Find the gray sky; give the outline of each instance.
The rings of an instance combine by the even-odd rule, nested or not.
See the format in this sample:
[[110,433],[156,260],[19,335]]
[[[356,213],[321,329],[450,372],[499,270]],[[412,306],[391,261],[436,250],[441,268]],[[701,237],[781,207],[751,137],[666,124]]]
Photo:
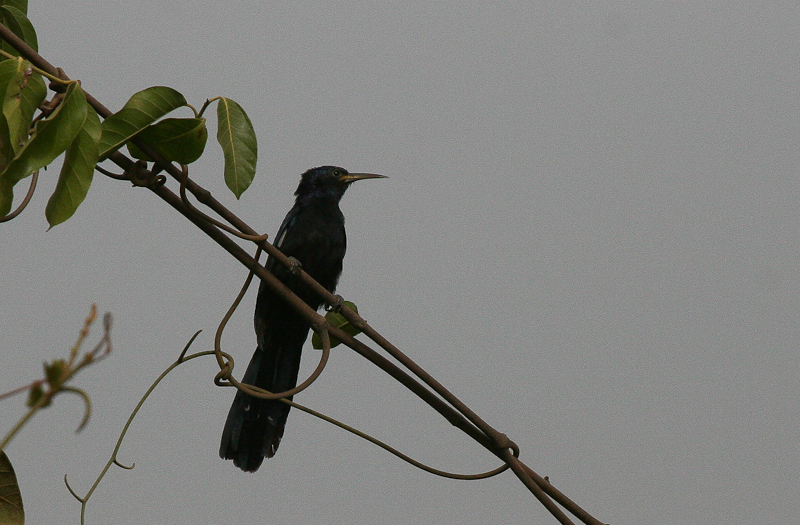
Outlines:
[[[207,96],[228,95],[246,108],[259,136],[259,175],[238,203],[224,188],[216,144],[190,174],[255,227],[273,235],[291,204],[300,173],[321,163],[390,175],[389,180],[358,183],[343,199],[350,245],[338,293],[357,303],[364,318],[521,447],[523,460],[599,519],[616,524],[718,524],[792,523],[800,512],[800,418],[798,180],[800,125],[800,3],[781,2],[529,2],[349,3],[95,1],[31,2],[30,16],[38,31],[41,53],[111,108],[119,109],[131,93],[152,85],[170,85],[199,107]],[[30,523],[78,522],[79,506],[62,485],[65,472],[78,493],[85,493],[109,456],[124,421],[152,380],[174,360],[194,330],[204,329],[193,350],[210,349],[214,330],[245,276],[244,269],[152,194],[97,175],[87,200],[71,220],[47,233],[43,209],[58,172],[51,167],[26,213],[0,228],[0,309],[1,391],[38,377],[42,361],[65,355],[92,303],[115,314],[114,355],[76,380],[92,397],[96,411],[86,431],[74,435],[81,409],[77,398],[63,397],[29,424],[7,450],[17,470]],[[87,523],[531,523],[556,523],[510,473],[485,481],[450,481],[423,474],[373,446],[299,412],[292,412],[281,448],[256,474],[247,475],[217,457],[219,438],[233,392],[212,386],[215,364],[209,359],[181,366],[152,396],[135,421],[118,459],[135,470],[112,469],[88,505]],[[295,399],[366,430],[437,468],[470,473],[494,468],[496,460],[351,351],[337,347],[321,380]],[[252,291],[222,342],[244,364],[253,351]],[[22,398],[0,404],[5,427],[23,413]],[[316,366],[318,352],[308,349],[301,376]]]

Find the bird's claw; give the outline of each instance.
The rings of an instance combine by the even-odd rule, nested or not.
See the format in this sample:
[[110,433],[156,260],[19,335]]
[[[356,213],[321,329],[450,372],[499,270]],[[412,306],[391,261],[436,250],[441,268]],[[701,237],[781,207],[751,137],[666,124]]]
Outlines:
[[327,304],[325,307],[325,311],[331,311],[335,313],[339,313],[344,305],[344,299],[340,295],[336,294],[335,296],[335,302],[331,304]]
[[298,275],[302,269],[302,265],[300,261],[291,255],[290,257],[288,257],[290,263],[289,270],[292,275]]

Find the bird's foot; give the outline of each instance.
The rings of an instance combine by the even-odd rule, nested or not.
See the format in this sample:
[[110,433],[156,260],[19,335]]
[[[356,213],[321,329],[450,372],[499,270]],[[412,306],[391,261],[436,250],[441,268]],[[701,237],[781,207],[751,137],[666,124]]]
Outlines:
[[344,305],[344,299],[340,295],[336,294],[335,296],[335,302],[331,304],[327,304],[325,307],[325,311],[331,311],[335,313],[339,313]]
[[302,269],[302,265],[300,261],[294,257],[290,255],[288,258],[290,262],[289,270],[292,275],[298,275]]

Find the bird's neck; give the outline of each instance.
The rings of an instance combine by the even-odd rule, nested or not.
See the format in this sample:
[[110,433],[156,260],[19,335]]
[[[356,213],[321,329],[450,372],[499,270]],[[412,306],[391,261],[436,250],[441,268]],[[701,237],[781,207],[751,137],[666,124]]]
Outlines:
[[308,207],[308,206],[337,208],[342,197],[342,194],[338,192],[320,190],[297,195],[296,204],[302,207]]

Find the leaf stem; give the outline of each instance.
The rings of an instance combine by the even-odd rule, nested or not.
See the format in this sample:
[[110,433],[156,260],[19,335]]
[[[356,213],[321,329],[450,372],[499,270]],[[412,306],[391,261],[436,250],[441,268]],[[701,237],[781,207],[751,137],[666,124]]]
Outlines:
[[[79,82],[78,80],[65,80],[58,77],[54,75],[31,64],[31,69],[36,72],[47,78],[53,82],[66,86],[72,83]],[[0,49],[0,56],[9,59],[25,60],[22,57],[14,55]]]

